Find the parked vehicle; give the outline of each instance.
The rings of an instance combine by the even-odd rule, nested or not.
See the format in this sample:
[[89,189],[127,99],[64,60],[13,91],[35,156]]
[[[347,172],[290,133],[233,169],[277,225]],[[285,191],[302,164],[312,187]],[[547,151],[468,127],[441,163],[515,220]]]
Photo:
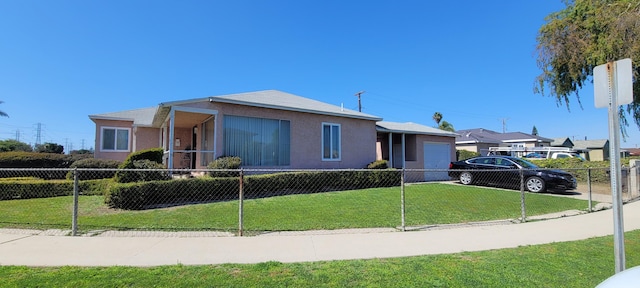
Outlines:
[[575,177],[567,171],[543,169],[523,159],[515,157],[494,155],[495,156],[482,156],[454,162],[450,162],[448,174],[451,178],[458,179],[463,185],[478,184],[485,184],[510,187],[519,189],[521,180],[521,172],[525,190],[532,192],[545,192],[547,189],[559,191],[572,190],[577,188],[577,182]]
[[489,147],[487,155],[500,155],[525,158],[529,160],[548,159],[575,158],[585,162],[587,160],[581,156],[581,153],[587,153],[589,149],[582,149],[562,147]]
[[533,160],[544,159],[555,159],[572,158],[576,158],[580,160],[581,161],[586,161],[586,159],[585,159],[577,153],[573,152],[550,152],[545,155],[540,153],[530,153],[526,155],[525,154],[525,158]]

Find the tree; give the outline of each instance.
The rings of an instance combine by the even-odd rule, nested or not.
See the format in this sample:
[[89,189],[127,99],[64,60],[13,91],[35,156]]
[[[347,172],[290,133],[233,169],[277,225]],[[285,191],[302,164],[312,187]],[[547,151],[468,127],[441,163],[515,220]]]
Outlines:
[[[608,62],[626,58],[631,58],[634,62],[633,68],[634,78],[639,80],[640,70],[640,2],[636,0],[563,0],[566,6],[563,10],[548,15],[545,19],[546,23],[540,28],[537,38],[537,63],[542,72],[536,79],[534,91],[543,95],[547,94],[556,98],[558,106],[565,104],[569,110],[570,97],[575,94],[576,99],[581,107],[579,91],[588,81],[592,81],[594,67]],[[619,109],[622,133],[626,136],[626,129],[628,122],[625,116],[629,113],[634,119],[636,124],[640,129],[640,96],[634,102]],[[640,81],[633,82],[633,91],[634,95],[640,95]]]
[[36,145],[35,150],[40,153],[47,153],[62,154],[64,151],[64,147],[61,145],[54,143],[49,143],[47,142],[43,144]]
[[[9,117],[8,114],[2,111],[0,111],[0,116],[3,117]],[[0,101],[0,104],[5,103],[2,101]]]
[[432,119],[436,122],[436,126],[439,126],[441,121],[443,117],[441,113],[439,112],[435,112],[432,117]]
[[438,127],[439,129],[447,131],[453,132],[455,131],[454,126],[450,123],[446,121],[442,121]]
[[535,125],[534,125],[532,129],[532,130],[531,134],[537,136],[538,136],[538,131]]
[[7,140],[0,140],[0,152],[19,151],[32,152],[32,148],[29,144],[21,142],[16,140],[9,139]]

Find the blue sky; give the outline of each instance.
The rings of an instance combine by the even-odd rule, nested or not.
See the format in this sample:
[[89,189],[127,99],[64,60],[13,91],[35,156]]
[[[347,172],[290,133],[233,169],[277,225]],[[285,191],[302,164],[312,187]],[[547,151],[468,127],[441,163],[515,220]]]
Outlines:
[[[94,147],[94,125],[87,115],[156,106],[163,102],[269,89],[274,89],[357,110],[356,92],[362,91],[362,112],[382,117],[385,121],[412,122],[433,126],[432,114],[437,111],[457,129],[484,128],[499,131],[531,133],[534,125],[543,138],[568,137],[578,140],[608,138],[607,109],[594,109],[593,88],[589,86],[580,91],[582,107],[574,96],[570,107],[558,106],[554,98],[533,93],[534,79],[539,73],[535,56],[536,36],[545,16],[564,7],[560,0],[482,1],[342,1],[334,0],[312,1],[122,1],[47,1],[26,0],[22,1],[0,1],[0,100],[0,110],[9,114],[9,118],[0,118],[0,139],[14,139],[33,144],[40,126],[40,142],[53,142],[75,149]],[[635,125],[628,128],[630,137],[621,147],[637,147],[640,143],[640,133]]]

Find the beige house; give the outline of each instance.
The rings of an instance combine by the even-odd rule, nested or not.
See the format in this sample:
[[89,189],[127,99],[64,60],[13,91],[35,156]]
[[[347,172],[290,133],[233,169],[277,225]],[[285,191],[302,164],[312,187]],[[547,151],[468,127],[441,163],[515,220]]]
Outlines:
[[608,161],[610,157],[609,139],[598,139],[596,140],[574,140],[574,149],[588,150],[588,152],[582,154],[584,158],[590,161]]
[[455,158],[455,147],[451,144],[456,134],[431,128],[438,131],[426,131],[423,127],[402,124],[405,129],[387,129],[390,122],[382,122],[383,126],[376,125],[383,118],[275,90],[260,91],[162,103],[156,107],[109,113],[89,115],[90,119],[96,124],[95,158],[123,160],[132,152],[150,148],[164,147],[166,166],[174,168],[205,168],[208,163],[221,156],[240,156],[244,168],[331,169],[365,168],[367,164],[379,159],[388,159],[396,166],[427,167],[429,159],[424,156],[425,143],[442,142],[450,145],[447,154],[452,162]]

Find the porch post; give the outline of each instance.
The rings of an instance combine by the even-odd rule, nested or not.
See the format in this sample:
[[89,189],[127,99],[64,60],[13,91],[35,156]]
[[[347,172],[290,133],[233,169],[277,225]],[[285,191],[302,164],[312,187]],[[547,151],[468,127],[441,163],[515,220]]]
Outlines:
[[175,118],[175,111],[173,107],[172,106],[169,117],[170,121],[169,132],[168,151],[169,149],[168,162],[168,169],[173,169],[173,160],[174,140],[174,132],[175,124],[174,126]]
[[391,168],[396,168],[394,167],[393,156],[393,139],[392,134],[394,133],[389,132],[389,138],[388,136],[389,146],[389,164]]
[[402,150],[401,148],[402,154],[402,168],[404,169],[406,165],[405,164],[406,159],[405,142],[405,138],[406,134],[404,133],[402,133],[401,136],[401,140]]

